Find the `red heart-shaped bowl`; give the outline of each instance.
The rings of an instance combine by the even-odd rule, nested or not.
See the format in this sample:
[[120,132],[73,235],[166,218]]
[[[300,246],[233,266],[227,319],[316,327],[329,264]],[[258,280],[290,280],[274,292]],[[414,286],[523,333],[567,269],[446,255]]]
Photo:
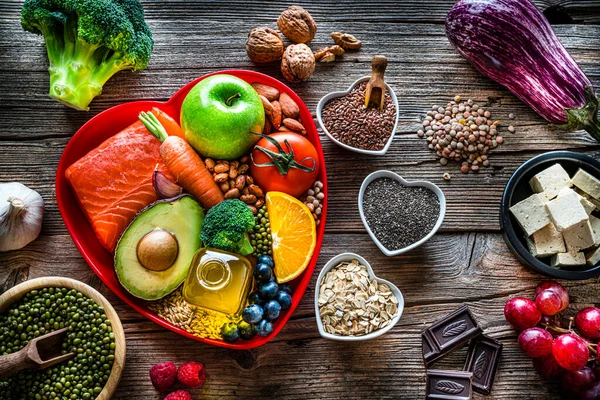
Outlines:
[[219,340],[199,338],[161,318],[147,308],[146,302],[131,295],[119,284],[114,270],[113,255],[102,247],[79,205],[75,194],[65,176],[65,172],[68,167],[109,138],[136,121],[140,112],[149,110],[153,107],[158,107],[178,121],[182,102],[193,86],[206,77],[216,74],[232,74],[250,83],[257,82],[276,87],[281,93],[286,92],[299,105],[301,118],[307,132],[307,137],[317,149],[321,166],[318,177],[323,184],[323,191],[327,200],[327,186],[325,162],[320,140],[310,112],[300,97],[284,84],[273,78],[257,72],[242,70],[228,70],[212,73],[196,79],[183,87],[166,102],[150,101],[139,101],[122,104],[111,108],[97,115],[81,127],[74,135],[67,145],[59,162],[56,179],[56,194],[58,206],[68,231],[77,247],[86,261],[98,276],[112,291],[133,308],[154,322],[179,334],[209,344],[234,349],[249,349],[263,345],[276,336],[288,320],[300,301],[309,283],[319,255],[325,228],[327,208],[327,201],[323,205],[321,222],[318,227],[316,248],[309,265],[303,273],[291,283],[294,289],[292,306],[274,322],[274,331],[266,337],[256,337],[248,342],[240,340],[234,343],[229,343]]

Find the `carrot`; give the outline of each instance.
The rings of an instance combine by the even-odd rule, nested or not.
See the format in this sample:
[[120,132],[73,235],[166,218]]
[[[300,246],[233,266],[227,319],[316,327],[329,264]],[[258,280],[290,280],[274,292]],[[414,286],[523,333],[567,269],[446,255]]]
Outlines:
[[224,200],[223,194],[202,160],[192,147],[184,140],[180,137],[176,136],[168,136],[167,132],[155,115],[149,112],[141,112],[139,118],[147,128],[162,144],[160,148],[160,153],[164,163],[169,171],[175,178],[177,183],[179,184],[197,199],[207,210]]
[[169,136],[178,136],[185,140],[185,135],[183,131],[179,125],[174,119],[161,109],[154,107],[151,111],[156,117],[161,124],[164,128]]

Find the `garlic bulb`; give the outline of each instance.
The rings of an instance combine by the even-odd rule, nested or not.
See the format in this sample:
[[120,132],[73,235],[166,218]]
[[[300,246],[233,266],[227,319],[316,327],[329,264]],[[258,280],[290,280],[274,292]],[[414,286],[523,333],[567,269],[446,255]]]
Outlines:
[[0,184],[0,252],[19,249],[25,246],[38,237],[40,233],[44,209],[44,202],[40,194],[24,185],[16,182]]

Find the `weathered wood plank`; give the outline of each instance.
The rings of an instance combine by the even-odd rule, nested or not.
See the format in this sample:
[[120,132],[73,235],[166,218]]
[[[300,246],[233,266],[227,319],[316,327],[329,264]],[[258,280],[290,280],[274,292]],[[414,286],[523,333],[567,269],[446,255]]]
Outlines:
[[[128,357],[125,372],[116,399],[124,399],[135,393],[141,398],[158,399],[147,378],[148,368],[158,360],[172,360],[179,363],[194,359],[204,362],[210,374],[202,395],[228,398],[235,395],[257,398],[271,394],[274,398],[299,398],[300,394],[318,397],[341,398],[351,394],[361,398],[420,398],[423,392],[424,378],[420,345],[420,330],[441,316],[466,302],[484,330],[504,343],[505,350],[491,399],[517,398],[527,393],[527,399],[555,398],[556,388],[540,379],[530,366],[530,360],[521,353],[516,343],[516,334],[504,321],[502,310],[505,301],[512,296],[530,296],[541,277],[519,265],[508,252],[499,234],[439,234],[421,248],[399,257],[389,258],[377,252],[366,234],[328,235],[320,257],[318,270],[332,256],[350,248],[360,254],[366,255],[378,275],[397,284],[404,294],[407,307],[399,325],[388,334],[372,342],[347,345],[320,339],[317,333],[313,305],[315,275],[294,317],[272,343],[256,350],[241,352],[231,352],[180,339],[175,335],[144,319],[118,299],[98,281],[79,256],[75,256],[74,246],[67,236],[42,237],[22,251],[9,253],[0,257],[0,284],[12,287],[16,271],[28,270],[29,278],[50,275],[69,275],[98,287],[115,306],[125,326],[128,343]],[[582,282],[563,282],[570,290],[572,310],[595,304],[600,283],[596,280]],[[439,365],[445,368],[461,368],[464,361],[464,349]]]

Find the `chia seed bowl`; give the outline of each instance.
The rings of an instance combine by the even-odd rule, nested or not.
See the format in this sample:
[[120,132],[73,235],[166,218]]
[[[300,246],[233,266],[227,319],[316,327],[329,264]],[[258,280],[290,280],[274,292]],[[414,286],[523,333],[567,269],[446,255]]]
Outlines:
[[[444,194],[438,186],[428,181],[406,181],[399,175],[389,170],[380,170],[372,173],[365,178],[359,191],[358,202],[360,217],[370,237],[380,250],[387,256],[395,256],[417,248],[431,238],[439,229],[444,219],[446,210],[446,202]],[[374,226],[369,225],[369,206],[365,207],[365,198],[369,196],[367,190],[373,181],[388,181],[384,190],[392,190],[398,194],[402,195],[402,190],[410,188],[423,188],[427,190],[414,191],[419,195],[420,199],[408,200],[402,211],[403,215],[411,214],[415,209],[424,215],[414,215],[414,220],[406,221],[391,221],[393,226],[398,224],[398,231],[408,234],[401,238],[394,238],[382,237],[382,232],[378,231],[378,221],[370,221]],[[381,221],[389,221],[399,214],[390,208],[394,206],[392,199],[384,198],[381,202],[382,211],[381,216]],[[391,242],[404,243],[402,248],[388,248]],[[438,200],[424,205],[421,201],[427,198],[426,196]],[[425,229],[420,235],[416,229]],[[431,215],[435,212],[434,208],[439,210],[437,215]],[[428,192],[433,192],[430,197]],[[439,203],[439,209],[435,206]],[[430,218],[428,221],[422,218]],[[382,243],[384,240],[388,246]]]
[[321,129],[329,138],[332,141],[339,146],[345,149],[362,154],[380,156],[385,154],[391,145],[398,125],[399,113],[399,104],[395,93],[391,86],[385,83],[388,92],[395,109],[395,114],[394,125],[390,135],[382,149],[373,150],[365,149],[349,145],[339,140],[327,129],[323,120],[323,110],[326,105],[333,100],[350,94],[354,88],[365,82],[369,81],[371,77],[368,75],[357,80],[345,91],[339,91],[330,93],[324,96],[319,102],[317,106],[317,120]]

